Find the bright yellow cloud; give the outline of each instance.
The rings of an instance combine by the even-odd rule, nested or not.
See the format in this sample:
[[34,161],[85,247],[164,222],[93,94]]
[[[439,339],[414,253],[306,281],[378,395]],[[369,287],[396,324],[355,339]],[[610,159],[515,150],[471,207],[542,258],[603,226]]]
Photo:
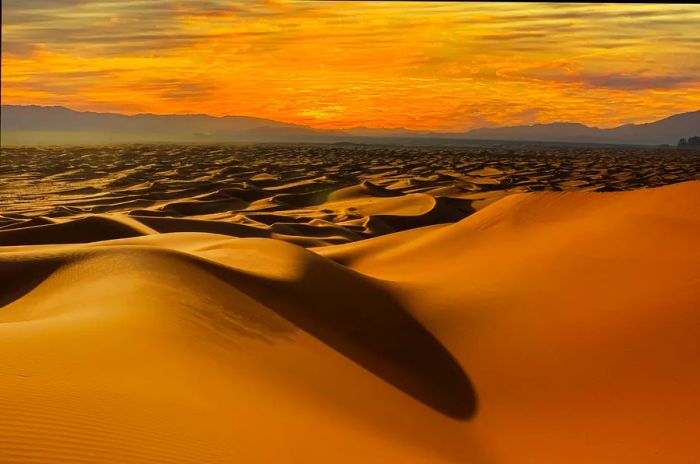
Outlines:
[[653,120],[679,112],[700,109],[700,27],[700,5],[522,4],[258,1],[234,2],[219,0],[127,0],[123,2],[79,0],[9,0],[3,2],[2,103],[63,105],[78,109],[164,113],[194,113],[250,115],[326,128],[362,126],[454,130],[485,126],[574,120],[599,127]]

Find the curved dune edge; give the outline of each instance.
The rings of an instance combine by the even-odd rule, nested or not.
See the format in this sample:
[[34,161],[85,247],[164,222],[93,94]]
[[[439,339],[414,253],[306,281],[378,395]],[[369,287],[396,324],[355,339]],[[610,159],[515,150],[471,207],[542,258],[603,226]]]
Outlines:
[[[91,188],[60,192],[59,199],[66,200],[65,195],[76,196],[68,206],[61,204],[52,208],[35,206],[36,212],[0,214],[0,246],[76,243],[125,238],[155,233],[188,232],[216,233],[236,237],[257,237],[274,238],[305,247],[315,247],[332,244],[346,243],[421,226],[458,221],[474,211],[473,204],[492,194],[484,192],[475,194],[474,199],[462,199],[459,187],[454,187],[448,192],[450,196],[415,192],[408,186],[406,191],[390,190],[365,180],[345,188],[325,177],[288,183],[270,174],[258,174],[236,187],[224,187],[216,183],[205,183],[183,190],[154,181],[123,188],[117,184],[107,183],[108,191],[96,192]],[[221,186],[208,194],[205,190]]]
[[[433,224],[455,222],[473,212],[470,201],[444,197],[434,197],[422,193],[388,196],[376,191],[377,186],[370,192],[379,196],[352,194],[350,197],[319,204],[315,219],[308,220],[294,215],[302,212],[293,209],[295,205],[288,204],[283,216],[276,206],[260,206],[261,211],[231,218],[229,214],[220,217],[205,213],[213,211],[201,209],[201,201],[171,203],[162,211],[135,209],[127,213],[91,214],[75,214],[61,220],[39,217],[28,219],[5,218],[10,223],[0,228],[0,246],[79,243],[134,237],[156,233],[189,232],[215,233],[235,237],[257,237],[274,238],[306,247],[314,247],[337,243],[345,243],[394,232]],[[224,209],[230,210],[231,202],[223,202]],[[334,222],[323,218],[334,215]],[[180,214],[186,211],[191,218]]]
[[509,196],[452,225],[435,225],[347,244],[309,250],[265,238],[231,238],[229,234],[189,231],[157,234],[157,227],[111,217],[78,223],[80,244],[64,244],[51,237],[77,221],[33,226],[29,245],[13,242],[0,249],[0,276],[5,284],[0,301],[0,454],[3,462],[407,462],[551,463],[691,462],[700,456],[697,440],[700,381],[700,284],[700,181],[653,189],[614,193],[538,193]]

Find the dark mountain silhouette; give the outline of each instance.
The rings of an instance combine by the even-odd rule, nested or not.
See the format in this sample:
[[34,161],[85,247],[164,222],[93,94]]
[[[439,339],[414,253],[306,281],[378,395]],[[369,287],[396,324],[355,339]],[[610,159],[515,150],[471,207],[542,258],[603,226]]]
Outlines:
[[204,142],[286,140],[308,139],[316,137],[317,131],[304,126],[283,123],[266,119],[241,116],[214,117],[206,115],[167,115],[139,114],[131,116],[113,113],[80,112],[57,106],[50,107],[3,105],[1,109],[2,123],[2,143],[103,143],[126,142]]
[[61,107],[2,105],[1,110],[2,144],[85,143],[151,142],[331,142],[435,144],[481,141],[509,141],[567,143],[592,143],[645,145],[676,144],[679,139],[692,136],[700,132],[700,110],[676,115],[647,124],[629,124],[607,130],[576,123],[559,123],[477,129],[461,133],[414,131],[401,128],[382,129],[368,128],[357,128],[341,131],[318,130],[303,126],[254,117],[236,116],[215,117],[206,115],[166,115],[140,114],[131,116],[113,113],[80,112]]
[[635,125],[631,124],[625,125],[612,129],[603,130],[604,135],[607,139],[612,141],[625,140],[639,140],[639,143],[648,144],[662,144],[664,143],[673,144],[679,139],[685,137],[692,136],[700,132],[700,110],[697,111],[678,114],[655,122]]
[[630,124],[608,129],[604,129],[573,123],[538,124],[529,126],[521,126],[474,130],[464,134],[466,138],[479,138],[493,140],[512,140],[535,141],[597,143],[655,145],[666,144],[674,144],[680,138],[697,133],[700,128],[700,110],[696,111],[678,114],[658,121],[642,124]]
[[553,123],[549,124],[538,124],[526,126],[515,126],[492,128],[475,129],[464,134],[465,137],[472,138],[494,140],[548,141],[596,141],[599,129],[576,123]]

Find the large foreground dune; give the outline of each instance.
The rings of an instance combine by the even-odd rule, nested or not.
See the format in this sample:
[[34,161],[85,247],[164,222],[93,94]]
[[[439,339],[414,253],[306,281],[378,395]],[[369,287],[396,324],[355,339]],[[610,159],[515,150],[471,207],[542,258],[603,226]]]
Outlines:
[[[232,238],[232,231],[158,233],[169,218],[114,214],[88,215],[71,221],[13,227],[0,232],[0,348],[0,462],[289,463],[554,463],[693,463],[700,457],[700,181],[625,192],[539,192],[508,195],[454,224],[436,224],[343,244],[305,249],[293,243],[262,237]],[[436,200],[418,194],[381,200],[378,212],[433,211]],[[371,184],[332,193],[334,202],[354,202]]]

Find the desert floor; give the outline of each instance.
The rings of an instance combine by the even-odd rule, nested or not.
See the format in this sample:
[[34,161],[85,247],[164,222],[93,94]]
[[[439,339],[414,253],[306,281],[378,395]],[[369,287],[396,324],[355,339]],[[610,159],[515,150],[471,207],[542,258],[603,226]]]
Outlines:
[[669,150],[527,147],[430,148],[288,145],[224,146],[150,146],[3,148],[0,193],[0,462],[279,463],[586,463],[693,463],[700,460],[700,183],[700,155]]

